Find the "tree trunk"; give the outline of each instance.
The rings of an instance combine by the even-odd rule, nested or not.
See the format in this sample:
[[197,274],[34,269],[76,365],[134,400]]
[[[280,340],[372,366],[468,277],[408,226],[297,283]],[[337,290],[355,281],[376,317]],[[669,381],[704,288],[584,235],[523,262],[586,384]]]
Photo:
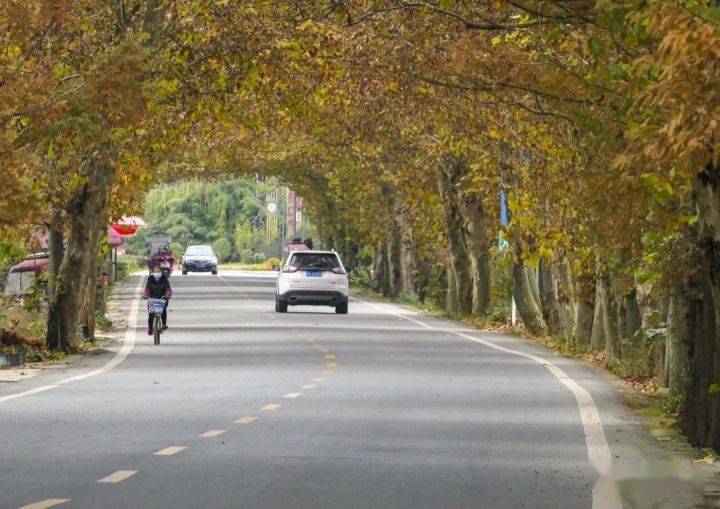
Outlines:
[[682,292],[676,292],[670,296],[668,317],[665,365],[669,391],[671,396],[685,395],[687,390],[689,362],[689,347],[692,342],[691,317],[689,316],[690,306],[688,297]]
[[575,328],[575,323],[577,311],[574,299],[573,282],[571,266],[567,260],[563,260],[553,265],[552,270],[556,300],[558,308],[557,314],[558,318],[559,335],[566,339],[572,338]]
[[389,229],[387,235],[387,251],[388,269],[390,288],[390,292],[393,297],[397,297],[402,292],[402,273],[400,261],[401,257],[400,239],[395,222],[391,220]]
[[603,279],[598,275],[596,278],[596,286],[594,312],[590,343],[591,347],[594,351],[601,351],[605,346],[605,330],[604,326],[605,318],[604,313],[603,296],[605,292]]
[[606,362],[614,358],[620,353],[618,331],[618,311],[615,299],[612,294],[612,287],[609,275],[605,271],[599,276],[603,283],[600,287],[600,297],[602,305],[602,319],[603,333],[605,341],[604,348]]
[[572,333],[578,346],[590,346],[593,327],[593,323],[595,303],[595,280],[588,275],[584,274],[576,278],[575,292],[576,300],[576,305],[575,326]]
[[472,314],[483,319],[487,317],[490,305],[490,242],[488,237],[485,213],[480,200],[477,196],[466,193],[462,201],[462,209],[465,225],[465,236],[470,264],[472,283]]
[[90,266],[98,253],[101,239],[100,232],[106,222],[105,211],[110,188],[114,175],[114,168],[105,160],[90,162],[87,180],[70,202],[68,209],[69,237],[66,252],[60,267],[56,289],[52,299],[49,304],[48,317],[48,327],[46,341],[49,348],[67,350],[74,348],[78,318]]
[[637,290],[633,289],[625,295],[625,334],[630,344],[636,349],[644,353],[645,349],[645,336],[642,329],[642,320],[638,298]]
[[373,254],[373,265],[372,270],[373,288],[375,292],[380,293],[384,296],[390,296],[390,284],[388,272],[387,249],[386,244],[382,243],[382,244],[375,246]]
[[415,276],[416,270],[414,254],[414,246],[412,233],[411,220],[409,216],[409,207],[404,203],[400,203],[396,199],[394,210],[394,214],[398,232],[399,248],[400,290],[404,292],[416,294],[416,289]]
[[513,266],[513,294],[518,311],[526,327],[532,334],[541,335],[547,332],[547,327],[544,321],[540,307],[534,297],[529,276],[530,269],[524,266],[522,262],[516,261]]
[[536,304],[539,309],[541,306],[541,302],[539,285],[538,268],[538,263],[529,264],[525,264],[529,286]]
[[539,301],[542,314],[549,331],[553,335],[559,335],[560,330],[559,325],[558,307],[557,297],[555,291],[551,268],[550,264],[546,260],[540,259],[538,266],[538,292],[540,297]]
[[87,276],[87,282],[85,285],[84,299],[81,308],[81,327],[84,341],[94,341],[97,288],[97,284],[99,277],[98,271],[100,261],[97,255],[89,268]]
[[463,227],[458,192],[459,182],[463,175],[462,163],[451,157],[448,157],[445,165],[438,173],[438,185],[441,198],[444,204],[445,231],[449,256],[447,312],[451,315],[462,314],[470,314],[472,310],[472,279],[469,272],[470,266],[466,242],[463,236]]
[[681,421],[693,444],[715,448],[720,447],[720,359],[720,348],[718,334],[720,330],[720,172],[711,165],[693,177],[693,193],[698,216],[698,243],[703,253],[704,261],[703,266],[705,273],[703,288],[703,303],[700,315],[696,319],[694,347],[691,354],[692,358],[687,402],[683,405]]
[[64,237],[62,219],[62,215],[60,211],[55,209],[52,214],[50,223],[48,229],[48,247],[49,251],[47,293],[48,291],[48,300],[52,300],[57,284],[57,278],[64,254]]

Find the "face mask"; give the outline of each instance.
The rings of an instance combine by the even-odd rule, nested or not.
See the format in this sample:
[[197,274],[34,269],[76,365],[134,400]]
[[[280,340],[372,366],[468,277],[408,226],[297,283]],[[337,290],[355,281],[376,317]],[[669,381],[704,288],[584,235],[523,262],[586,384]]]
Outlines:
[[153,273],[153,276],[156,281],[159,281],[162,275],[162,273]]

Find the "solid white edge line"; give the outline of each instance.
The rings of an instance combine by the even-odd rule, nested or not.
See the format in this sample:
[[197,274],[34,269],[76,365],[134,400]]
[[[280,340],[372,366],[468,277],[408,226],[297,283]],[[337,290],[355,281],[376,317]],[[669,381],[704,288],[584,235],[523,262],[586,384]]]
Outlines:
[[111,360],[101,367],[84,374],[74,376],[60,380],[51,385],[45,385],[21,392],[0,397],[0,403],[56,388],[61,385],[95,376],[111,370],[124,361],[134,348],[136,336],[136,323],[139,310],[139,293],[145,280],[141,275],[135,290],[135,297],[132,301],[128,315],[127,327],[123,344],[121,348],[114,356]]
[[[574,395],[580,414],[580,418],[583,426],[588,457],[591,466],[602,476],[608,474],[612,461],[612,454],[604,430],[598,409],[591,394],[552,362],[542,357],[499,346],[489,341],[459,332],[450,332],[455,335],[503,352],[524,357],[544,366],[553,376]],[[428,328],[435,329],[435,327],[380,306],[354,297],[358,301],[380,310]]]

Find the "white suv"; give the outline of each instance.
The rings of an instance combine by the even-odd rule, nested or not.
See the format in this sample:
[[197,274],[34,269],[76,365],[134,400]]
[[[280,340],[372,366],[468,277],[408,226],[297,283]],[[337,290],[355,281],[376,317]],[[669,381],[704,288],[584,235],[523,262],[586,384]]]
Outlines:
[[337,314],[348,314],[348,302],[349,284],[347,272],[343,266],[338,255],[333,251],[300,251],[291,253],[278,275],[276,290],[276,312],[286,313],[289,305],[322,305],[334,307]]

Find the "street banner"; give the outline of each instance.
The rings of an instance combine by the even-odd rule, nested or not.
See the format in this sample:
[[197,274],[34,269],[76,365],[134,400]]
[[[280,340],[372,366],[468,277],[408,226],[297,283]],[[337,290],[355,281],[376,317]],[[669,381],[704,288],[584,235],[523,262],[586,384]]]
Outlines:
[[286,216],[287,218],[287,236],[292,236],[295,228],[295,195],[294,191],[288,191],[287,196],[287,212]]

